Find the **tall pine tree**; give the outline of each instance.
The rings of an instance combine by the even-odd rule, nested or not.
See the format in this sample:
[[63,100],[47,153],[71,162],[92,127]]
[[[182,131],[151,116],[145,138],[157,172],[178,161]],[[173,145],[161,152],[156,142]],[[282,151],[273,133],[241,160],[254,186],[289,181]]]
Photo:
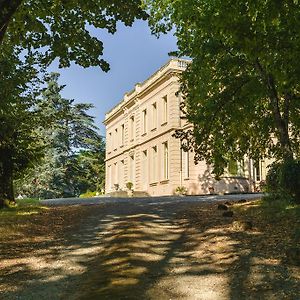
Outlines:
[[[86,170],[86,175],[82,169],[81,163],[83,159],[78,158],[84,154],[96,158],[93,165],[97,164],[97,155],[102,155],[103,151],[103,147],[101,147],[102,140],[101,136],[97,133],[97,128],[94,123],[94,118],[87,113],[94,105],[82,103],[75,104],[73,100],[66,99],[61,96],[61,92],[64,87],[58,84],[59,73],[51,73],[47,81],[47,87],[43,93],[39,108],[50,122],[47,128],[42,129],[42,133],[47,143],[47,148],[44,160],[41,164],[37,165],[33,172],[27,176],[23,189],[26,194],[43,198],[49,198],[75,196],[79,194],[83,189],[87,189],[91,186],[87,180],[90,170]],[[78,182],[88,182],[84,186]],[[99,159],[99,164],[103,164],[103,160]],[[101,177],[100,172],[96,176]]]

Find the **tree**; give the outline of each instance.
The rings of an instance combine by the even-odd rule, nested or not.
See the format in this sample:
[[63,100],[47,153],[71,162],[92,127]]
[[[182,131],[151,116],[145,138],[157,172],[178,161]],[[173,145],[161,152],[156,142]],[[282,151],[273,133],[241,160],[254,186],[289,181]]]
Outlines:
[[0,80],[0,209],[4,204],[4,200],[14,201],[14,197],[13,180],[21,176],[25,170],[32,166],[33,162],[39,159],[43,153],[44,143],[42,138],[36,128],[43,124],[39,113],[36,109],[36,97],[39,91],[40,80],[38,76],[38,72],[30,58],[25,57],[23,63],[19,58],[20,50],[14,49],[9,56],[0,53],[0,77],[4,80]]
[[[82,190],[79,181],[89,180],[92,167],[103,164],[103,153],[104,153],[102,137],[97,132],[97,128],[94,124],[94,118],[86,112],[94,106],[85,103],[74,104],[74,100],[64,99],[60,93],[64,87],[58,84],[59,73],[51,73],[47,81],[47,88],[44,90],[42,99],[39,103],[38,107],[44,117],[52,121],[41,130],[41,132],[47,144],[47,149],[43,161],[38,163],[33,170],[20,184],[25,186],[19,189],[20,192],[24,192],[31,196],[36,196],[44,198],[65,197],[78,195]],[[102,177],[101,171],[97,172],[94,170],[91,175]],[[99,179],[93,177],[92,182],[86,184],[88,188]],[[83,165],[81,163],[88,160],[97,160],[99,157],[99,162],[91,161]],[[86,159],[82,159],[85,154]],[[90,166],[85,170],[86,166]]]
[[88,191],[96,191],[100,192],[104,188],[105,180],[105,146],[102,138],[95,142],[93,149],[86,150],[82,150],[75,154],[70,160],[68,171],[68,179],[73,189],[72,194],[75,196],[77,196]]
[[157,1],[150,0],[146,2],[151,13],[151,25],[154,33],[165,32],[175,27],[179,50],[175,55],[191,57],[192,61],[181,79],[181,89],[184,99],[182,107],[189,122],[194,125],[192,130],[177,132],[177,136],[185,142],[185,147],[195,150],[195,161],[205,159],[215,167],[214,172],[218,175],[222,174],[230,159],[240,159],[246,154],[253,158],[270,157],[286,160],[299,158],[300,120],[300,30],[300,4],[297,0],[283,1],[251,1],[183,0],[173,1],[169,0]]
[[18,45],[26,49],[40,49],[43,53],[43,62],[48,64],[59,57],[60,67],[69,67],[71,60],[84,67],[95,66],[99,66],[106,72],[109,68],[108,64],[100,57],[103,51],[103,43],[95,37],[90,34],[89,28],[93,27],[96,28],[107,29],[109,33],[115,33],[117,22],[122,22],[127,26],[131,26],[135,19],[146,19],[147,15],[140,7],[141,0],[113,0],[109,1],[95,0],[91,1],[81,0],[57,0],[53,1],[33,0],[0,0],[0,45],[4,43],[9,43],[12,45]]

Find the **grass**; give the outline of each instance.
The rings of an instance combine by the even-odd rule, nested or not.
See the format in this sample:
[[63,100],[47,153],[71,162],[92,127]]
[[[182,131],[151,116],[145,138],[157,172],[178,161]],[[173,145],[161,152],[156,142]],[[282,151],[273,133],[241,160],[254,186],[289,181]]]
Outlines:
[[244,220],[252,221],[257,228],[262,231],[268,231],[274,233],[281,239],[292,246],[299,244],[300,234],[300,205],[292,202],[287,198],[280,198],[269,195],[259,200],[253,202],[242,204],[236,204],[233,208],[239,217]]
[[8,221],[14,221],[12,220],[19,221],[17,220],[23,217],[21,216],[27,216],[40,213],[42,211],[47,209],[47,207],[45,207],[41,206],[40,202],[38,199],[32,198],[28,198],[24,199],[20,199],[16,200],[17,204],[16,206],[7,207],[0,210],[0,224],[6,223]]
[[16,200],[17,204],[16,206],[0,209],[0,232],[1,238],[10,238],[18,233],[21,229],[23,225],[31,219],[33,215],[39,214],[48,209],[47,207],[43,207],[38,199],[32,198],[25,199],[20,199]]

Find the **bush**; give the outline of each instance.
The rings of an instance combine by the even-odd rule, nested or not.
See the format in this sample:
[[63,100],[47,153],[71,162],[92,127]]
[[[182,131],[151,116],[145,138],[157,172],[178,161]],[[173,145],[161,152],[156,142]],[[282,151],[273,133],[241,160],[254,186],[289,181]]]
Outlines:
[[187,189],[183,186],[178,186],[175,191],[176,194],[181,195],[186,195],[187,193]]
[[93,191],[88,191],[85,193],[80,195],[79,197],[82,198],[89,198],[93,197],[97,195],[97,192],[95,191],[91,192]]
[[287,194],[292,197],[295,202],[300,203],[300,161],[294,160],[290,160],[282,162],[277,162],[272,164],[268,172],[266,180],[266,189],[268,193],[282,195]]
[[126,183],[126,187],[128,190],[132,190],[133,186],[133,183],[132,182],[128,182]]

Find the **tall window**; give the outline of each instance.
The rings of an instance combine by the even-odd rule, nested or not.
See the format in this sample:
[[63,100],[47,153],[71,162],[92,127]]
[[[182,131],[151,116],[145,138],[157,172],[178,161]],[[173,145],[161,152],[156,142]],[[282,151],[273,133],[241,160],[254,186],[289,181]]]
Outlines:
[[134,123],[134,116],[133,116],[131,117],[130,118],[130,140],[134,140],[135,129],[134,126],[135,128]]
[[152,147],[152,159],[150,167],[150,174],[151,182],[157,182],[158,178],[157,174],[158,172],[158,161],[157,146],[153,146],[155,147]]
[[107,186],[109,190],[112,188],[112,174],[111,165],[109,165],[108,168],[108,181]]
[[254,177],[256,181],[260,181],[261,179],[261,174],[260,165],[260,161],[255,161],[254,164]]
[[168,101],[167,96],[164,96],[163,99],[163,123],[166,123],[168,120]]
[[125,140],[125,127],[123,123],[121,126],[121,144],[123,147]]
[[144,152],[143,150],[142,157],[142,180],[144,188],[145,189],[147,189],[148,179],[148,154],[146,149]]
[[157,126],[157,106],[156,102],[152,104],[152,129],[155,129]]
[[142,115],[142,120],[143,124],[142,122],[143,130],[143,134],[147,132],[147,110],[145,110],[147,109],[143,110]]
[[235,160],[230,160],[228,166],[228,170],[230,174],[230,175],[237,176],[244,176],[245,174],[244,166],[244,162],[243,160],[239,161]]
[[[114,177],[114,181],[113,184],[116,185],[114,184],[119,184],[118,179],[118,166],[117,162],[115,163],[114,164],[114,175],[113,173]],[[114,187],[115,189],[115,186]]]
[[112,134],[111,131],[108,135],[107,148],[109,152],[111,151],[112,147]]
[[116,150],[118,146],[118,141],[119,139],[118,134],[118,130],[116,127],[115,131],[114,144],[114,149]]
[[182,151],[182,165],[183,177],[184,179],[188,179],[190,174],[189,173],[190,170],[189,165],[189,151],[180,150]]
[[135,162],[134,155],[131,155],[130,158],[130,180],[133,184],[134,183],[135,175]]
[[168,179],[169,177],[169,164],[168,147],[168,143],[166,142],[164,143],[163,144],[163,179]]
[[124,160],[121,160],[119,164],[119,173],[118,171],[119,178],[118,182],[121,189],[124,187]]

